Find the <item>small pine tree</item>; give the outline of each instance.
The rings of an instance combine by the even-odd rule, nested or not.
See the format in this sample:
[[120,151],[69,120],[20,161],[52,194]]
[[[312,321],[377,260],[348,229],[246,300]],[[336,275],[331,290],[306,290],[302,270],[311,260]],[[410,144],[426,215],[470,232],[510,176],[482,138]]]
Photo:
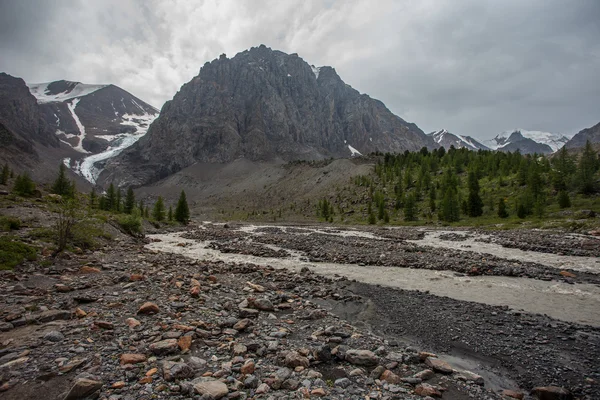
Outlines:
[[[168,211],[168,221],[171,222],[173,221],[173,210],[171,205],[170,204]],[[281,209],[280,211],[280,217],[281,215]]]
[[185,225],[189,222],[190,216],[189,207],[187,201],[185,192],[182,189],[175,211],[175,220]]
[[413,195],[412,193],[407,195],[404,201],[404,206],[403,210],[404,214],[404,220],[407,221],[415,221],[416,219],[416,200],[414,194]]
[[385,211],[384,205],[384,201],[380,201],[378,205],[378,218],[379,220],[383,220],[384,219]]
[[569,208],[571,207],[571,203],[569,195],[567,191],[565,190],[561,190],[558,194],[558,203],[560,208],[562,209]]
[[111,183],[105,197],[104,206],[104,210],[109,211],[114,211],[116,207],[116,193],[115,188],[113,183]]
[[14,185],[13,190],[17,195],[24,196],[30,196],[34,194],[36,188],[35,184],[30,177],[26,171],[23,175],[18,175],[15,181]]
[[368,216],[368,223],[372,225],[374,225],[376,222],[376,218],[375,214],[371,211]]
[[498,214],[497,212],[498,217],[503,218],[503,219],[508,217],[509,215],[506,206],[506,202],[505,204],[504,198],[500,198],[498,205]]
[[135,196],[132,188],[130,186],[127,191],[124,205],[123,210],[125,213],[130,214],[132,213],[135,207]]
[[483,202],[479,194],[479,184],[477,176],[474,171],[470,171],[468,175],[468,181],[469,193],[467,203],[467,214],[471,217],[480,217],[483,213]]
[[429,192],[429,204],[430,210],[433,214],[436,210],[436,196],[437,198],[435,186],[432,186]]
[[165,210],[163,198],[159,195],[158,199],[153,208],[152,216],[155,220],[160,222],[164,220],[165,216]]
[[90,208],[95,208],[97,199],[97,195],[94,187],[90,193],[90,197],[89,204]]
[[138,208],[140,211],[140,216],[143,217],[144,217],[144,212],[145,208],[144,201],[140,199]]
[[58,175],[52,186],[51,191],[52,193],[67,197],[73,197],[74,193],[72,184],[70,180],[66,176],[66,168],[65,164],[61,163],[59,167]]
[[4,165],[0,174],[0,184],[5,185],[9,182],[8,181],[10,174],[10,169],[8,165],[9,164],[4,164]]
[[145,206],[144,210],[144,214],[143,212],[145,218],[148,219],[150,215],[149,208],[149,206]]
[[459,221],[460,217],[460,208],[457,191],[451,187],[446,190],[446,191],[442,200],[439,216],[440,220],[448,222],[454,222]]
[[120,188],[119,187],[116,191],[116,195],[115,202],[116,203],[114,208],[115,212],[120,213],[122,210],[122,192]]

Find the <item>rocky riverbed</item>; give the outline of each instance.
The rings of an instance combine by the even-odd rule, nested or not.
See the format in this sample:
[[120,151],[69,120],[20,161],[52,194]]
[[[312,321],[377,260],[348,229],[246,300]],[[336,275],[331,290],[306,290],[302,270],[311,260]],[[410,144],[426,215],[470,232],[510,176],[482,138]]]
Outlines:
[[[592,399],[600,397],[600,328],[600,319],[592,314],[588,325],[517,311],[510,307],[454,299],[420,291],[362,282],[344,277],[344,266],[352,266],[364,276],[372,275],[370,267],[392,272],[406,270],[416,274],[449,274],[446,281],[429,281],[442,287],[455,279],[516,279],[569,288],[597,287],[594,273],[570,270],[569,274],[543,264],[523,263],[457,250],[438,249],[409,242],[426,239],[426,233],[415,230],[357,230],[302,227],[264,227],[203,224],[182,232],[156,232],[143,241],[122,235],[100,250],[62,254],[49,267],[29,262],[0,275],[0,397],[4,399],[65,399],[97,398],[115,400],[167,398],[242,398],[418,399],[427,398],[460,399],[541,398],[569,398]],[[416,269],[393,266],[390,260],[402,261],[407,266],[416,261]],[[510,275],[498,273],[508,268],[522,272]],[[595,295],[590,289],[581,299]]]

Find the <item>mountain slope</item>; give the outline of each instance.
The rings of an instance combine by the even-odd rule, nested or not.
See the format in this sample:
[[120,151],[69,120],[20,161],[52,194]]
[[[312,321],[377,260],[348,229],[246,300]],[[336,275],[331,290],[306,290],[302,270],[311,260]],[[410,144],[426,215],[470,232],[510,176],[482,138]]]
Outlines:
[[472,137],[468,136],[457,135],[449,132],[445,129],[440,130],[432,132],[428,134],[439,146],[444,147],[447,151],[452,145],[455,148],[466,148],[473,151],[482,150],[489,150],[489,148],[476,140]]
[[584,129],[579,132],[565,144],[565,147],[569,149],[579,148],[583,148],[588,140],[593,144],[596,143],[600,143],[600,122],[592,127]]
[[0,146],[2,158],[14,164],[35,160],[40,156],[35,148],[39,145],[43,147],[58,147],[59,142],[52,130],[44,121],[35,97],[30,94],[25,82],[21,79],[4,73],[0,73]]
[[534,153],[541,154],[551,154],[559,149],[569,140],[566,136],[547,132],[535,131],[530,131],[519,129],[506,131],[499,134],[493,139],[484,142],[486,146],[492,149],[507,152],[512,152],[519,151],[523,154],[530,154]]
[[62,80],[48,83],[28,84],[30,92],[36,97],[43,119],[60,140],[70,146],[81,155],[68,158],[73,169],[93,184],[101,169],[101,163],[135,142],[146,133],[150,124],[158,114],[158,110],[124,90],[114,85],[93,85]]
[[118,180],[124,185],[140,185],[156,181],[197,162],[230,162],[240,157],[254,161],[312,159],[321,159],[329,157],[349,157],[358,153],[365,154],[374,151],[387,151],[394,152],[436,147],[432,139],[428,137],[414,124],[408,123],[390,112],[383,103],[357,91],[344,83],[332,67],[312,67],[296,54],[290,55],[261,46],[239,53],[230,60],[224,55],[201,68],[200,74],[184,85],[171,101],[164,105],[158,118],[143,139],[117,157],[108,162],[104,180]]

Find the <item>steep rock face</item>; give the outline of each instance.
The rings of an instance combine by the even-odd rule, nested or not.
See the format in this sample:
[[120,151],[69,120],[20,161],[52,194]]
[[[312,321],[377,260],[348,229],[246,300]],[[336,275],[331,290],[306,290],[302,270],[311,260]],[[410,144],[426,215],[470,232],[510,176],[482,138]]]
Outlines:
[[428,134],[440,147],[444,147],[447,151],[452,145],[455,148],[466,148],[473,151],[482,150],[490,150],[489,148],[470,136],[466,136],[458,135],[448,132],[445,128],[441,130],[432,132]]
[[592,127],[584,129],[579,132],[565,144],[565,147],[571,149],[578,148],[584,148],[588,139],[592,144],[596,143],[600,143],[600,122]]
[[416,126],[394,115],[380,102],[360,93],[344,83],[332,67],[315,68],[309,65],[296,54],[287,54],[261,46],[238,54],[232,60],[222,56],[218,59],[204,65],[197,76],[183,86],[173,99],[164,105],[159,118],[154,122],[146,136],[133,146],[108,162],[104,179],[120,181],[124,184],[140,185],[158,180],[196,162],[229,162],[242,157],[255,161],[309,159],[352,156],[357,151],[364,154],[374,151],[394,152],[436,147],[434,142]]
[[[0,73],[0,142],[5,157],[15,159],[22,152],[33,157],[38,157],[34,148],[37,143],[44,146],[58,147],[58,141],[52,131],[41,117],[40,110],[35,98],[31,93],[23,80],[4,73]],[[16,150],[17,154],[12,152]]]

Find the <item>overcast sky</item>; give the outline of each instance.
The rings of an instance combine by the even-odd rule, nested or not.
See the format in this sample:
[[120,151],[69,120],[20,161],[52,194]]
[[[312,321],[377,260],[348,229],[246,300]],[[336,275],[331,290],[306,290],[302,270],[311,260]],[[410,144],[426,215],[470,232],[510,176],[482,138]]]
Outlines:
[[180,86],[196,75],[203,64],[225,52],[229,58],[241,51],[260,44],[289,53],[296,52],[312,65],[333,65],[344,81],[360,91],[383,101],[394,113],[416,124],[426,132],[444,128],[456,133],[487,139],[502,131],[517,128],[573,134],[600,121],[600,0],[446,0],[394,1],[360,0],[286,0],[210,1],[188,0],[53,0],[0,0],[0,70],[23,78],[28,82],[43,82],[62,79],[92,83],[114,83],[159,108],[176,93]]

